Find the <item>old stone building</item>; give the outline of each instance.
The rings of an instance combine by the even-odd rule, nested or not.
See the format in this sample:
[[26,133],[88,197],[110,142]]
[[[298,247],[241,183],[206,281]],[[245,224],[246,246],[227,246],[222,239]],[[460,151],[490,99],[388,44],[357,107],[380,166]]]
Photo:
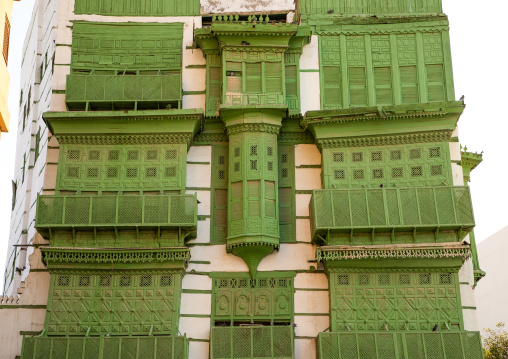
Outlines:
[[472,235],[474,220],[469,189],[465,184],[457,126],[465,103],[455,100],[447,16],[442,13],[441,0],[300,1],[122,0],[37,0],[25,45],[20,116],[11,234],[1,318],[15,323],[8,333],[1,329],[2,341],[9,342],[5,357],[38,358],[331,358],[482,358],[473,290],[475,282],[481,276]]

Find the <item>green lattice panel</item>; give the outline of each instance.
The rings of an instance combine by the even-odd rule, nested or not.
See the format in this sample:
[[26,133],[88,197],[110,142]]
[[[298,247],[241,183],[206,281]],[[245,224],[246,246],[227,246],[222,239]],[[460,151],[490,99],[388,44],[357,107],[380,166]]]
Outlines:
[[211,331],[210,356],[212,359],[255,358],[267,358],[288,359],[294,357],[294,335],[292,326],[267,326],[251,327],[247,326],[245,327],[212,327]]
[[97,146],[65,144],[60,147],[60,159],[57,176],[57,190],[64,191],[119,191],[144,191],[179,190],[185,187],[186,144],[146,145],[105,145]]
[[137,274],[133,273],[115,274],[104,272],[100,274],[55,274],[51,275],[50,293],[48,302],[45,326],[48,335],[67,335],[76,336],[85,335],[89,329],[91,335],[147,335],[152,329],[154,334],[175,334],[177,331],[180,295],[180,276],[175,274]]
[[331,322],[332,330],[341,332],[356,331],[391,331],[402,330],[417,331],[432,330],[436,324],[440,330],[460,330],[462,326],[460,295],[458,288],[458,277],[456,273],[446,273],[424,272],[416,273],[400,272],[374,273],[370,272],[360,273],[334,272],[330,274],[331,316]]
[[441,0],[395,0],[388,2],[381,0],[335,0],[331,1],[327,0],[320,0],[316,1],[306,0],[299,1],[299,10],[302,15],[310,15],[319,14],[324,15],[332,13],[345,15],[364,14],[397,14],[434,13],[442,13]]
[[448,142],[432,143],[407,145],[379,146],[344,148],[323,148],[323,175],[325,188],[357,188],[364,187],[379,188],[381,184],[385,187],[399,186],[404,187],[433,186],[443,185],[443,183],[452,184],[452,177]]
[[214,322],[229,322],[233,321],[244,322],[256,321],[260,322],[273,321],[277,322],[288,323],[292,320],[293,314],[293,278],[277,275],[269,276],[259,272],[255,280],[247,276],[243,275],[235,277],[225,277],[215,278],[213,283],[213,301],[212,314]]
[[180,2],[173,0],[152,0],[140,2],[135,0],[94,0],[90,1],[86,0],[76,0],[74,11],[77,14],[93,14],[119,16],[180,16],[199,15],[200,11],[200,1],[194,0],[187,2]]
[[155,358],[166,359],[188,359],[188,340],[184,337],[174,336],[136,337],[87,337],[73,338],[43,337],[24,337],[23,342],[21,358],[26,359],[34,359],[43,358],[54,359],[77,358],[114,358],[151,359]]
[[323,332],[318,334],[317,346],[318,358],[323,359],[348,358],[355,359],[375,358],[380,359],[443,359],[447,358],[462,359],[479,359],[483,358],[480,333],[462,331],[454,333],[447,333],[417,332],[413,333],[401,332],[384,333],[380,331],[375,333],[341,333],[333,332],[329,333]]
[[293,242],[296,240],[295,203],[295,152],[294,145],[278,145],[278,155],[279,187],[278,191],[279,205],[279,214],[280,240],[281,242]]
[[[331,190],[315,190],[311,202],[311,227],[314,240],[331,231],[335,244],[349,244],[352,229],[359,235],[363,231],[364,237],[355,237],[355,244],[391,243],[395,240],[400,243],[412,242],[416,241],[414,230],[431,234],[422,238],[417,242],[441,242],[460,241],[474,226],[474,219],[470,194],[468,187],[431,187],[376,189]],[[373,239],[371,231],[378,232]],[[434,232],[439,228],[442,232]]]

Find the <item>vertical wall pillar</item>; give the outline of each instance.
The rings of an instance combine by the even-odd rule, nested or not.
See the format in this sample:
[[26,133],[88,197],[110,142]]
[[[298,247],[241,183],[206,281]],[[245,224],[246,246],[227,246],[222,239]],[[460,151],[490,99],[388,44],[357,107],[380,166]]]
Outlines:
[[229,177],[228,200],[228,225],[227,250],[232,253],[244,259],[248,266],[251,276],[255,277],[259,262],[266,256],[279,248],[278,174],[277,139],[284,111],[278,110],[258,109],[251,112],[247,110],[225,111],[223,115],[229,138]]

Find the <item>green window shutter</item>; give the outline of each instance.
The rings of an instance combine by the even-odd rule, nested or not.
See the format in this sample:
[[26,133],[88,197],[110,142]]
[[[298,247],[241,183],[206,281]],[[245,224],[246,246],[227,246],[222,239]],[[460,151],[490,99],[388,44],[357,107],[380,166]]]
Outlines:
[[212,98],[220,98],[221,96],[221,76],[222,78],[221,68],[217,67],[210,67],[209,72],[209,97]]
[[286,92],[286,96],[289,97],[298,97],[298,93],[297,72],[297,66],[295,65],[285,66],[285,72]]
[[445,101],[445,89],[444,70],[442,64],[433,64],[429,65],[426,65],[427,80],[428,96],[429,102],[440,102]]
[[246,93],[262,93],[262,63],[245,63],[246,75]]
[[280,242],[283,243],[294,242],[296,230],[295,227],[296,223],[295,214],[295,194],[294,190],[295,186],[295,170],[294,145],[279,145],[278,150],[279,180],[278,187],[279,203],[278,201],[279,213],[279,222]]
[[242,62],[226,62],[226,76],[227,82],[226,86],[227,88],[227,92],[234,92],[238,93],[242,92]]
[[349,75],[350,99],[350,103],[351,107],[358,107],[367,106],[367,97],[366,78],[365,67],[354,67],[348,69]]
[[266,78],[266,93],[283,93],[282,84],[282,66],[281,62],[265,62]]
[[324,101],[323,105],[324,109],[337,109],[342,107],[341,74],[340,67],[333,67],[329,66],[327,67],[323,67],[323,85],[324,95],[323,97]]
[[417,70],[416,66],[401,66],[400,69],[401,91],[402,95],[402,104],[414,103],[418,103],[418,91],[417,74]]
[[211,219],[211,233],[210,244],[225,244],[227,235],[227,212],[228,178],[228,159],[229,151],[228,146],[220,145],[214,145],[212,148],[212,207],[213,209]]
[[391,71],[390,67],[379,67],[374,69],[375,86],[376,94],[376,105],[389,105],[393,104],[392,94]]

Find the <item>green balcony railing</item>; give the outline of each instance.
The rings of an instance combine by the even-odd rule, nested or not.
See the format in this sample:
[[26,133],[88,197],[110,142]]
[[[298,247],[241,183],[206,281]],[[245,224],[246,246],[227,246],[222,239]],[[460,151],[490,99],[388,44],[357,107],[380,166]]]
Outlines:
[[36,228],[40,230],[73,228],[82,229],[97,227],[106,227],[129,228],[135,227],[148,228],[158,227],[163,228],[184,228],[195,229],[197,225],[197,199],[195,195],[110,195],[87,196],[77,195],[73,196],[41,195],[37,201]]
[[294,357],[294,348],[293,344],[294,340],[293,326],[253,326],[251,327],[212,327],[211,331],[210,354],[210,359],[241,359],[260,358],[289,359]]
[[126,358],[139,359],[143,358],[158,359],[188,359],[188,341],[185,336],[146,336],[144,337],[24,337],[23,341],[21,359],[34,359],[38,358],[51,359],[59,359],[66,358],[70,359],[93,358]]
[[481,340],[479,332],[468,332],[462,331],[445,333],[439,332],[405,332],[352,333],[323,332],[318,334],[317,349],[319,359],[375,359],[379,358],[402,359],[483,359]]
[[315,190],[310,203],[311,221],[311,228],[313,237],[325,235],[329,231],[338,232],[382,230],[413,230],[414,228],[434,230],[438,228],[442,230],[460,230],[465,233],[471,230],[475,226],[469,187],[446,187],[437,187],[402,188],[380,189]]
[[181,74],[175,73],[176,74],[154,75],[68,75],[66,85],[66,102],[70,109],[78,109],[86,104],[103,103],[110,103],[133,102],[139,103],[148,102],[155,102],[164,104],[177,102],[181,102]]

